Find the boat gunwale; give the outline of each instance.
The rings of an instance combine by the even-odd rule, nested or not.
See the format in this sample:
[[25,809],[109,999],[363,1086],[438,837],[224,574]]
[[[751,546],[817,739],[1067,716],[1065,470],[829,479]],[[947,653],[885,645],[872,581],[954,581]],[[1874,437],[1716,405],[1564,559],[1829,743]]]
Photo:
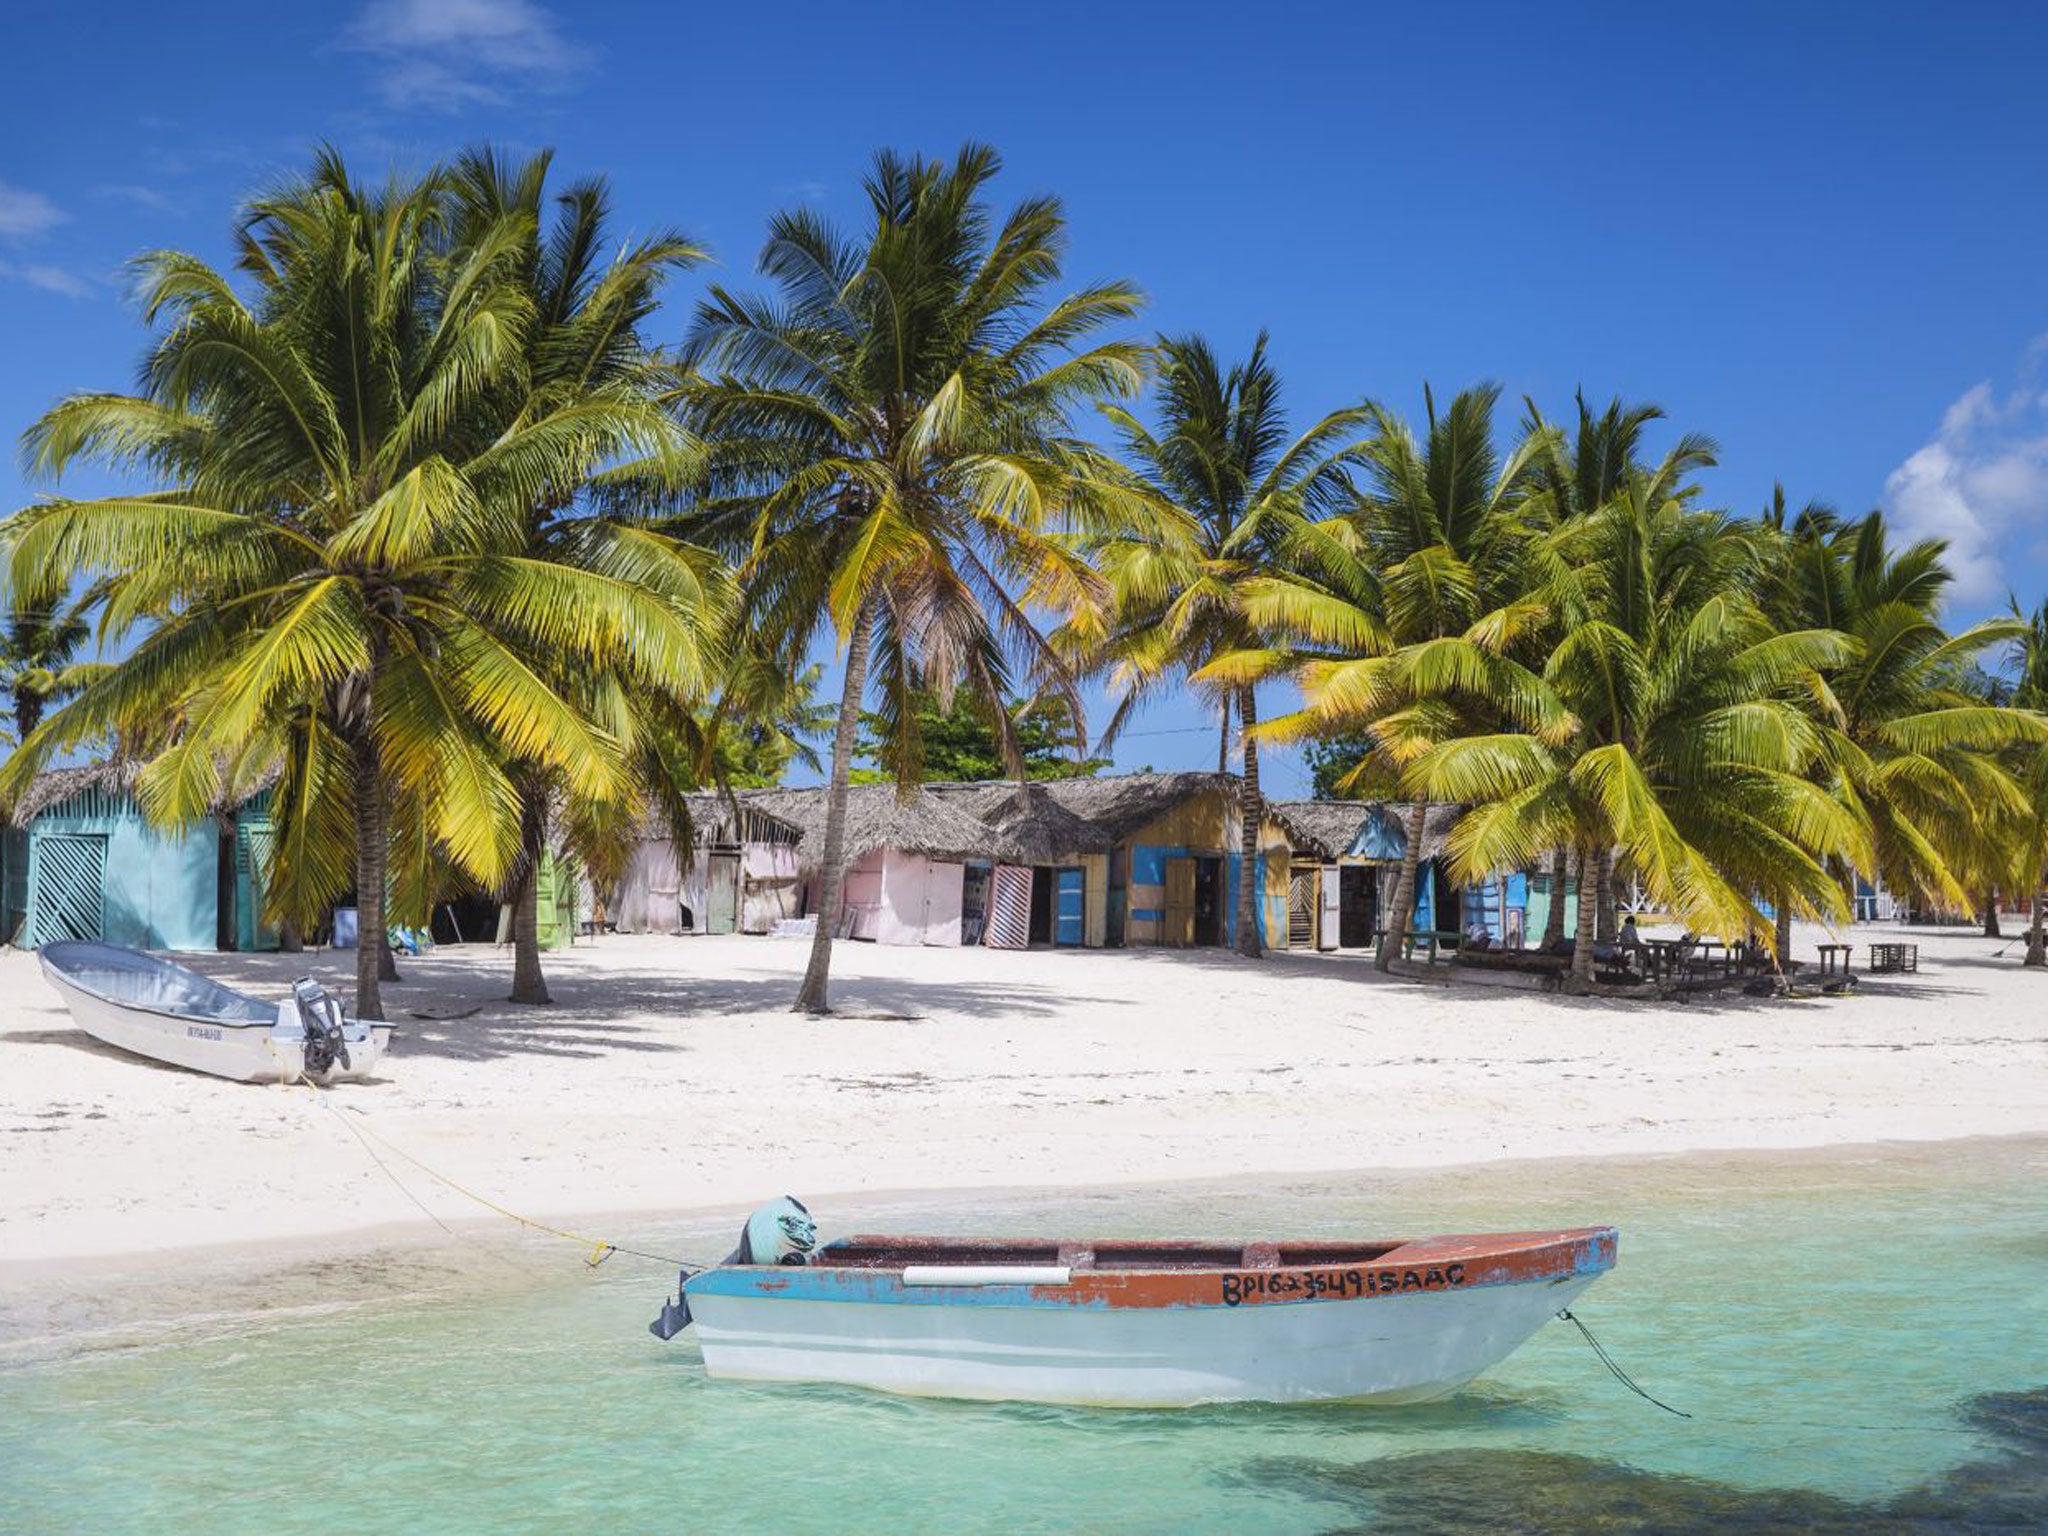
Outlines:
[[[257,1005],[270,1007],[274,1010],[269,1020],[233,1019],[207,1013],[181,1012],[121,998],[87,985],[74,974],[51,962],[40,949],[37,958],[47,981],[73,989],[91,998],[130,1013],[237,1030],[255,1029],[273,1031],[279,1023],[276,1012],[283,1002],[267,1003],[262,999],[143,951],[136,951],[157,964],[198,976]],[[394,1029],[387,1021],[364,1021],[344,1011],[344,1022],[359,1024],[373,1033],[379,1029]]]
[[[1554,1283],[1607,1273],[1616,1263],[1618,1228],[1606,1226],[1488,1234],[1449,1234],[1399,1243],[1377,1258],[1346,1263],[1262,1264],[1192,1268],[1071,1268],[1067,1283],[996,1282],[972,1287],[907,1286],[903,1279],[908,1264],[721,1265],[690,1276],[685,1289],[692,1297],[881,1304],[1048,1307],[1072,1310],[1237,1309],[1246,1304],[1281,1305],[1452,1294],[1496,1287]],[[923,1242],[951,1245],[965,1268],[976,1243],[986,1250],[1060,1247],[1059,1240],[927,1239]],[[1320,1244],[1244,1244],[1240,1251],[1334,1245],[1327,1238]],[[884,1241],[863,1235],[841,1240],[847,1246]],[[1180,1245],[1222,1248],[1222,1244]]]

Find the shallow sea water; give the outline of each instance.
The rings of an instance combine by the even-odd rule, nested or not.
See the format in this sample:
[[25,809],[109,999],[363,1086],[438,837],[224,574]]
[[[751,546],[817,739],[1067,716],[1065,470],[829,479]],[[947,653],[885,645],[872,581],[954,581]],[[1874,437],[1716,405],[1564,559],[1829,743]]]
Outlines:
[[[688,1336],[664,1346],[644,1329],[673,1275],[623,1255],[588,1271],[572,1249],[484,1232],[442,1254],[406,1250],[271,1270],[121,1279],[83,1293],[0,1305],[0,1529],[12,1531],[461,1531],[546,1528],[840,1530],[1909,1530],[2048,1530],[2048,1143],[1976,1142],[1769,1157],[1597,1161],[1148,1190],[813,1203],[829,1235],[858,1228],[1072,1234],[1408,1235],[1615,1220],[1623,1229],[1620,1264],[1576,1310],[1645,1388],[1695,1416],[1681,1421],[1626,1393],[1565,1323],[1551,1323],[1510,1360],[1451,1400],[1415,1408],[1237,1407],[1137,1413],[900,1399],[841,1389],[711,1383]],[[724,1251],[737,1220],[636,1224],[618,1240],[695,1257]]]

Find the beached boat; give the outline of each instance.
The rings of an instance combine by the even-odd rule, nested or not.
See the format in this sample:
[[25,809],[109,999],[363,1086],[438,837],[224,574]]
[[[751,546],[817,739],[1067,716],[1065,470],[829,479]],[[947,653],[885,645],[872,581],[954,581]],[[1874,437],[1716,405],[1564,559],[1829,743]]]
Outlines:
[[663,1336],[694,1319],[708,1373],[719,1378],[842,1383],[896,1392],[969,1398],[1153,1407],[1221,1402],[1345,1400],[1397,1404],[1443,1397],[1504,1358],[1615,1264],[1617,1231],[1597,1228],[1362,1242],[1053,1241],[859,1235],[768,1264],[730,1262],[687,1277],[680,1300],[654,1327]]
[[275,1003],[247,995],[183,967],[133,949],[93,942],[64,941],[45,945],[38,951],[44,975],[66,1001],[77,1025],[98,1040],[142,1056],[197,1071],[242,1081],[295,1081],[302,1075],[322,1083],[367,1075],[387,1049],[392,1031],[387,1023],[368,1024],[346,1017],[338,1001],[309,979],[295,982],[291,996]]

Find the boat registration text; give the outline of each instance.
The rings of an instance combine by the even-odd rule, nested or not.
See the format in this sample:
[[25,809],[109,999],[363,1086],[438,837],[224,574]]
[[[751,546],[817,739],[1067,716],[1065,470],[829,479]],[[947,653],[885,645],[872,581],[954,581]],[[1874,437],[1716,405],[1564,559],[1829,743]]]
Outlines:
[[1229,1307],[1255,1301],[1339,1299],[1461,1287],[1468,1283],[1463,1263],[1404,1269],[1342,1269],[1303,1271],[1242,1271],[1220,1275],[1221,1301]]

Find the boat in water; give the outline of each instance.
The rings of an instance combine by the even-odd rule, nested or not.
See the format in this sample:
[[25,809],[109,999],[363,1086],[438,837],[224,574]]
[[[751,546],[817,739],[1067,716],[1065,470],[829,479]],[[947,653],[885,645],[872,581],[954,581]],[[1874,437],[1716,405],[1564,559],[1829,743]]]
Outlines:
[[388,1048],[392,1026],[349,1019],[336,999],[308,977],[294,983],[291,995],[275,1003],[242,993],[186,968],[138,950],[95,942],[59,941],[38,950],[43,973],[67,1003],[77,1026],[101,1042],[169,1064],[240,1081],[291,1082],[304,1077],[323,1084],[368,1075]]
[[1337,1400],[1400,1405],[1444,1397],[1498,1363],[1616,1263],[1615,1227],[1364,1241],[1057,1240],[861,1235],[816,1247],[809,1216],[789,1200],[755,1214],[739,1250],[723,1264],[689,1275],[652,1330],[665,1338],[694,1321],[708,1374],[720,1378],[837,1383],[918,1395],[1131,1407]]

